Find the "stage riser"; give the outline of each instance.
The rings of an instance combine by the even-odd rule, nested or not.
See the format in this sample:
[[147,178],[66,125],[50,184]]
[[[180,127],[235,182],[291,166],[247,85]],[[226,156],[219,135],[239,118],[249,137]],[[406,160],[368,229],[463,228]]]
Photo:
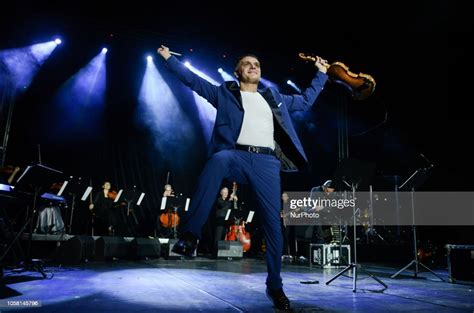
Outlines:
[[[160,258],[161,246],[159,239],[121,237],[91,236],[70,236],[42,235],[40,236],[33,236],[31,243],[31,254],[32,258],[42,259],[67,264],[75,264],[93,261],[108,261],[114,259],[127,259],[131,260],[152,259]],[[25,254],[28,242],[24,239],[22,244]]]

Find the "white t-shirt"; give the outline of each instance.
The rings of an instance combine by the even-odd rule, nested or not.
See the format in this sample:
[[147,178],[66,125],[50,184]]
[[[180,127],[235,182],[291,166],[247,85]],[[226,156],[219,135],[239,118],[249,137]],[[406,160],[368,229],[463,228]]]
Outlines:
[[254,92],[240,91],[241,93],[244,112],[244,116],[240,134],[237,140],[237,144],[267,147],[274,149],[275,148],[274,141],[274,129],[272,112],[269,105],[260,93]]

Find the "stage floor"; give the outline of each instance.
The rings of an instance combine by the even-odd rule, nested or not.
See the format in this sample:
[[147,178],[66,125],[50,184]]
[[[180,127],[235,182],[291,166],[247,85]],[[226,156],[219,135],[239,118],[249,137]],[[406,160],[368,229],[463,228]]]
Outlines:
[[[82,264],[74,267],[45,267],[49,273],[54,272],[53,279],[42,279],[40,274],[33,272],[14,273],[6,271],[4,281],[7,287],[2,290],[0,312],[11,311],[46,312],[50,313],[61,312],[77,313],[84,312],[274,312],[271,302],[265,297],[265,286],[266,268],[263,260],[246,258],[241,260],[215,260],[197,257],[195,260],[168,260],[162,259],[137,262],[121,261]],[[416,279],[409,277],[409,273],[396,279],[388,278],[399,268],[364,264],[364,269],[368,270],[389,286],[386,290],[374,280],[359,271],[356,294],[352,292],[352,278],[341,276],[329,285],[324,284],[340,270],[312,268],[306,265],[284,263],[282,274],[285,292],[290,299],[295,312],[474,312],[474,286],[440,282],[431,273],[423,273],[422,278]],[[41,301],[41,308],[21,308],[7,307],[7,302],[18,300]],[[447,279],[447,272],[436,272]],[[308,281],[320,281],[315,284],[302,284]]]

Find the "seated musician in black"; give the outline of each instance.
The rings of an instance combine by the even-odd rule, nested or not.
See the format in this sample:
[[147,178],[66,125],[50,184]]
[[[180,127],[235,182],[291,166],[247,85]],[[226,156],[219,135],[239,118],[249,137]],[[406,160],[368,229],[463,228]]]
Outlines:
[[166,198],[166,203],[164,208],[161,212],[160,210],[157,221],[157,231],[160,237],[165,238],[174,238],[175,234],[175,225],[177,226],[179,223],[179,212],[175,211],[175,209],[179,197],[175,195],[175,192],[171,184],[165,184],[164,187],[162,196]]

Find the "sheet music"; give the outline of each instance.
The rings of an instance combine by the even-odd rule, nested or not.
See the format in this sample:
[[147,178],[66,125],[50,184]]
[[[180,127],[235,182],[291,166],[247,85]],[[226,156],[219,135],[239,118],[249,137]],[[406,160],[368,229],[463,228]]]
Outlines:
[[68,183],[68,181],[64,181],[64,182],[61,188],[57,194],[57,196],[61,196],[65,189]]
[[168,197],[164,196],[162,198],[160,210],[164,210],[166,208],[166,204],[167,198]]
[[189,206],[190,202],[190,198],[187,198],[186,201],[185,207],[185,211],[188,211]]
[[82,201],[86,201],[93,188],[90,186],[88,186],[85,191],[82,197],[81,198]]
[[248,217],[247,216],[247,221],[245,222],[250,223],[251,223],[253,219],[254,213],[255,213],[254,211],[250,211]]
[[26,169],[16,181],[17,183],[21,181],[24,176],[29,170],[29,169],[33,167],[30,165],[26,167]]
[[114,203],[118,202],[120,198],[123,191],[123,189],[120,189],[114,201]]
[[141,194],[137,202],[137,206],[139,206],[141,203],[145,195],[145,193],[141,193]]
[[230,217],[231,209],[228,209],[225,217],[225,221],[227,221],[229,218]]

